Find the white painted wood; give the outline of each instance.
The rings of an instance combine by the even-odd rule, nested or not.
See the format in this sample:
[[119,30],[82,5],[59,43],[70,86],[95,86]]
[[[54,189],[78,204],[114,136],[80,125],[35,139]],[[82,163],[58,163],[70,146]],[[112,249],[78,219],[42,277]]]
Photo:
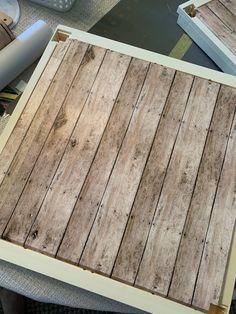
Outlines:
[[222,84],[231,86],[236,87],[236,76],[223,73],[207,68],[184,61],[175,59],[164,55],[128,45],[95,35],[70,28],[65,26],[59,25],[57,30],[66,32],[70,34],[71,38],[79,39],[80,41],[84,41],[90,44],[93,44],[107,49],[111,49],[118,52],[129,55],[133,57],[142,59],[147,61],[152,62],[178,70],[187,73],[207,79],[209,79]]
[[118,301],[154,314],[200,314],[204,313],[191,308],[159,296],[152,294],[103,276],[82,269],[78,267],[55,259],[39,253],[29,250],[8,242],[0,240],[0,259],[53,278],[72,285]]
[[[15,245],[6,241],[0,240],[0,259],[10,262],[30,270],[32,270],[67,283],[119,301],[132,306],[142,309],[151,313],[166,314],[200,314],[201,312],[169,300],[118,282],[114,280],[98,275],[69,264]],[[228,74],[222,73],[182,61],[117,42],[67,27],[59,26],[56,32],[62,32],[73,38],[109,49],[151,62],[166,66],[181,71],[220,83],[234,87],[236,87],[236,77]],[[2,150],[34,88],[53,51],[56,42],[51,41],[21,99],[3,134],[0,138],[0,151]],[[229,264],[227,269],[225,285],[222,294],[222,304],[229,306],[231,301],[236,271],[236,235],[232,246]],[[208,2],[205,0],[199,0],[195,3],[205,2],[201,4]]]
[[200,6],[209,2],[209,0],[205,0],[203,1],[200,0],[196,1],[189,1],[179,6],[177,12],[180,15],[177,22],[184,30],[204,51],[224,72],[234,75],[236,75],[236,57],[230,49],[224,45],[214,33],[202,22],[200,20],[197,16],[192,18],[185,12],[185,8],[190,4],[194,4],[196,8],[200,7]]
[[179,8],[183,9],[187,6],[189,5],[194,4],[195,7],[199,7],[209,2],[210,1],[212,0],[191,0],[189,1],[188,1],[180,5]]
[[234,299],[236,299],[236,293],[234,293],[234,287],[235,286],[236,276],[236,231],[232,242],[231,253],[229,257],[228,265],[226,270],[224,286],[222,290],[221,303],[222,304],[229,306],[231,303],[232,298],[233,294],[234,294]]

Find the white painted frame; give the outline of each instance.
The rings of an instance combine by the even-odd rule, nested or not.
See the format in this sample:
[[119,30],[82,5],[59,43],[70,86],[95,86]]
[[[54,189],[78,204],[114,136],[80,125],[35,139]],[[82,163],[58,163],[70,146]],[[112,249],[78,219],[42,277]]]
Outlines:
[[[109,298],[140,309],[151,313],[162,314],[200,314],[202,312],[170,300],[114,280],[91,272],[48,256],[36,252],[11,243],[4,240],[0,240],[0,259],[75,286]],[[0,138],[0,154],[4,147],[31,94],[35,87],[45,67],[57,44],[58,43],[52,39],[58,37],[57,34],[63,34],[71,38],[129,55],[134,57],[165,66],[187,73],[207,79],[236,88],[236,77],[231,75],[219,72],[183,61],[117,42],[91,34],[63,26],[59,26],[47,47],[17,106]],[[222,294],[220,305],[230,306],[236,274],[236,236],[235,234],[227,269],[225,284]]]
[[185,8],[193,4],[197,8],[211,1],[212,0],[191,0],[186,2],[179,6],[177,12],[179,15],[177,22],[183,29],[197,44],[224,72],[234,75],[236,75],[236,55],[210,30],[197,16],[191,17],[186,13]]

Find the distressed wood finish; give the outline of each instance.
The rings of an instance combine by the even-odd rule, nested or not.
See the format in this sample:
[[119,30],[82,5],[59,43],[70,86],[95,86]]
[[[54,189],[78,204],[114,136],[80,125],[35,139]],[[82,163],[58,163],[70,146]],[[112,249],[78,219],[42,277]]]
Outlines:
[[212,0],[214,1],[210,1],[207,5],[210,10],[228,27],[232,32],[236,32],[236,14],[234,14],[229,10],[226,9],[225,5],[224,5],[218,0]]
[[[235,117],[231,133],[229,139],[225,160],[221,175],[213,208],[205,243],[200,267],[193,299],[193,305],[200,308],[206,308],[209,303],[210,298],[211,302],[217,304],[219,301],[224,281],[225,270],[232,239],[232,233],[235,229],[236,209],[236,175],[235,171],[236,167],[236,115]],[[211,282],[207,279],[209,275],[212,277]]]
[[[126,229],[112,275],[112,277],[132,284],[134,283],[148,235],[155,210],[159,197],[170,158],[182,118],[193,81],[193,77],[182,73],[177,73],[164,111],[162,115],[159,127],[157,131],[149,159],[145,168],[142,178]],[[139,230],[140,224],[143,227]],[[175,106],[172,105],[174,101]],[[181,89],[182,93],[179,92]]]
[[[219,96],[210,129],[200,168],[196,185],[186,222],[181,241],[171,285],[170,290],[168,295],[172,298],[190,304],[192,300],[193,293],[202,253],[212,208],[223,162],[228,138],[236,106],[236,90],[228,87],[222,87]],[[185,269],[185,276],[183,276],[183,269]],[[205,197],[202,196],[204,192]]]
[[[140,60],[133,60],[131,64],[121,90],[120,94],[117,99],[115,106],[101,142],[99,149],[79,197],[75,209],[71,218],[57,256],[61,259],[69,261],[74,263],[78,263],[97,212],[111,172],[131,118],[136,105],[137,100],[144,82],[147,73],[148,63]],[[96,177],[96,185],[93,184]]]
[[4,238],[8,239],[16,243],[20,243],[24,242],[29,232],[31,226],[34,221],[43,200],[60,161],[64,153],[65,149],[75,125],[81,113],[102,61],[105,54],[105,49],[94,47],[90,47],[85,54],[74,82],[67,97],[60,110],[40,155],[31,174],[24,190],[19,200],[13,215],[4,233]]
[[152,64],[150,68],[141,94],[136,109],[116,163],[99,208],[98,214],[94,223],[92,230],[85,247],[80,264],[85,267],[94,269],[107,275],[111,274],[112,269],[126,225],[134,199],[153,140],[157,126],[167,98],[171,85],[173,79],[174,71]]
[[152,291],[155,291],[163,295],[167,295],[176,257],[178,246],[189,205],[191,199],[195,181],[204,146],[207,133],[219,88],[218,84],[212,83],[202,79],[196,78],[189,99],[175,147],[172,156],[160,198],[152,225],[147,243],[140,266],[135,284],[136,286],[145,288]]
[[49,88],[56,73],[70,44],[70,40],[66,42],[62,42],[57,45],[54,52],[49,61],[47,66],[42,74],[40,79],[29,100],[10,137],[8,141],[0,155],[0,182],[1,184],[11,163],[16,153],[19,148],[26,133],[31,123],[33,118],[43,99],[48,89]]
[[[148,290],[144,295],[159,294],[202,311],[208,311],[211,302],[219,305],[236,217],[235,194],[236,170],[236,89],[157,64],[75,40],[68,40],[57,44],[22,113],[0,155],[0,226],[1,242],[16,247],[26,247],[25,255],[34,250],[52,257],[43,257],[49,260],[80,271],[87,279],[88,270],[99,273],[95,278],[112,282],[135,291]],[[214,1],[206,9],[218,12],[226,7],[224,0]],[[225,24],[233,25],[230,12],[225,15]],[[178,303],[185,313],[190,311]],[[16,242],[17,246],[7,242]]]
[[[0,234],[2,235],[4,228],[14,209],[35,163],[48,135],[48,133],[51,129],[55,119],[75,77],[79,65],[87,48],[87,44],[81,43],[78,44],[76,41],[72,41],[70,46],[60,67],[52,81],[51,85],[33,119],[28,131],[23,140],[13,160],[1,185],[0,190],[1,195],[0,204],[1,217],[0,226]],[[15,183],[17,177],[17,185]]]
[[236,27],[236,15],[232,12],[224,7],[220,2],[213,1],[213,2],[205,5],[198,8],[197,12],[197,16],[225,45],[236,55],[236,33],[235,35]]
[[59,166],[42,205],[39,213],[33,225],[29,236],[26,242],[26,247],[31,247],[45,252],[50,255],[55,255],[74,207],[77,200],[84,181],[91,165],[113,107],[129,65],[131,58],[111,51],[107,51],[104,61],[87,101],[84,109],[72,135],[70,145],[68,145],[62,160]]
[[219,0],[224,6],[236,16],[236,4],[234,0]]

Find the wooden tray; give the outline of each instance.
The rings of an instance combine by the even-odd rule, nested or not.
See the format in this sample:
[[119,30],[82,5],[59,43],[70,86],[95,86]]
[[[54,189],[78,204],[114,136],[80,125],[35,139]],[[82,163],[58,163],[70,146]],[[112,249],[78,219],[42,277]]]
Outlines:
[[178,11],[179,16],[178,19],[178,23],[186,32],[205,52],[224,72],[236,75],[236,5],[234,0],[191,0],[179,6]]
[[221,313],[228,312],[236,274],[234,228],[236,214],[235,199],[236,161],[236,78],[184,62],[61,26],[50,43],[1,138],[0,147],[0,178],[1,182],[0,217],[0,258],[10,262],[152,313],[214,313],[215,309]]

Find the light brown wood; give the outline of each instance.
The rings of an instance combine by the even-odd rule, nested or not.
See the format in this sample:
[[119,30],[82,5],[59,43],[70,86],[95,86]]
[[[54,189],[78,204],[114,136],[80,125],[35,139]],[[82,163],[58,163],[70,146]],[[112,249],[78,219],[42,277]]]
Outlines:
[[1,21],[3,22],[7,25],[5,26],[10,26],[12,24],[13,20],[10,16],[6,15],[4,12],[0,11],[0,23]]
[[[191,305],[196,280],[210,217],[213,204],[219,179],[224,159],[227,144],[236,106],[235,100],[236,98],[236,90],[228,87],[222,87],[218,99],[210,128],[210,130],[203,155],[194,192],[182,237],[178,254],[175,264],[175,268],[168,296],[172,298]],[[183,269],[186,271],[183,277]]]
[[119,247],[136,193],[155,134],[156,129],[168,95],[170,90],[174,74],[173,70],[165,68],[152,64],[150,68],[135,111],[125,138],[122,147],[99,208],[98,213],[84,250],[80,263],[84,267],[90,268],[110,276]]
[[210,304],[210,308],[209,309],[208,314],[227,314],[228,312],[228,310],[226,306],[221,306],[213,304]]
[[63,236],[68,222],[71,215],[84,181],[91,165],[110,115],[128,68],[131,58],[118,53],[107,51],[104,61],[98,75],[77,125],[72,135],[72,145],[67,146],[66,151],[49,189],[26,243],[26,247],[31,247],[51,255],[55,255],[58,247]]
[[227,46],[235,55],[236,53],[236,34],[235,32],[230,30],[215,14],[213,14],[211,10],[205,5],[198,8],[198,11],[197,16],[203,23],[207,25],[212,32]]
[[4,238],[17,243],[24,243],[44,198],[66,148],[69,143],[71,134],[82,111],[105,54],[105,49],[94,47],[89,47],[83,59],[69,93],[64,102],[60,110],[43,148],[31,174],[24,190],[19,199],[18,203],[4,234]]
[[215,14],[232,32],[236,32],[236,15],[235,15],[230,11],[218,0],[212,0],[214,1],[210,1],[207,5],[208,7],[212,12],[212,14]]
[[50,59],[47,66],[43,72],[38,83],[33,91],[31,96],[14,129],[8,141],[0,155],[0,184],[1,184],[14,157],[21,144],[28,129],[36,112],[40,105],[58,69],[69,46],[70,40],[65,43],[58,43],[53,54]]
[[147,243],[138,273],[135,285],[161,294],[166,296],[168,292],[169,287],[177,253],[178,247],[194,187],[195,182],[207,134],[220,85],[196,78],[190,96],[176,143],[156,211]]
[[234,0],[219,0],[224,6],[236,16],[236,4]]
[[[15,207],[35,163],[56,117],[70,87],[78,68],[77,60],[82,58],[81,54],[76,53],[85,51],[87,45],[83,44],[79,44],[73,41],[66,54],[60,69],[56,74],[45,97],[30,126],[28,132],[25,136],[18,151],[9,168],[0,188],[0,192],[2,196],[0,200],[1,219],[0,224],[0,234],[2,234],[7,223]],[[15,179],[17,176],[17,184],[15,184]],[[52,98],[54,102],[52,104]]]
[[[0,155],[0,224],[5,240],[1,240],[1,256],[23,251],[14,261],[22,266],[28,265],[28,258],[39,258],[34,269],[33,260],[29,263],[34,270],[42,270],[50,276],[52,269],[50,262],[59,267],[55,272],[57,279],[63,280],[61,269],[68,283],[77,285],[80,276],[84,287],[117,298],[113,287],[121,287],[130,292],[130,297],[118,299],[125,301],[135,299],[130,304],[135,305],[137,295],[145,297],[140,307],[158,312],[167,305],[166,311],[176,308],[186,313],[193,312],[196,307],[204,312],[208,311],[210,303],[219,304],[228,303],[225,296],[233,282],[223,283],[229,255],[231,260],[227,278],[234,276],[230,247],[236,218],[235,195],[236,166],[235,162],[236,126],[235,105],[236,93],[235,89],[154,64],[102,48],[74,40],[63,43],[53,42],[47,51],[57,46],[47,65],[45,56],[39,68],[45,68],[41,78],[36,74],[32,85],[36,84],[31,96],[28,91],[21,100],[22,115],[15,127],[11,126],[1,143],[3,151]],[[161,294],[180,303],[187,303],[187,307],[150,294]],[[41,254],[49,255],[66,262],[55,261]],[[85,268],[103,275],[97,276],[80,268]],[[220,75],[220,82],[224,77],[230,85],[230,76]],[[76,267],[67,263],[77,264],[79,278],[76,277]],[[115,283],[115,278],[131,286]],[[19,112],[10,120],[15,124]],[[63,39],[70,34],[63,31]],[[203,70],[203,75],[207,76],[210,72]],[[29,100],[24,108],[24,98]],[[19,245],[30,249],[24,251]],[[20,244],[14,246],[10,241]],[[144,293],[138,289],[150,291]]]
[[122,87],[109,121],[94,161],[84,184],[68,226],[57,256],[58,258],[69,261],[74,263],[78,263],[91,228],[108,181],[112,168],[114,164],[132,115],[135,109],[136,103],[144,82],[147,72],[149,63],[139,60],[133,59],[124,81]]
[[[224,270],[226,267],[227,261],[232,239],[232,235],[235,228],[236,212],[235,208],[236,204],[236,176],[235,172],[236,166],[236,116],[235,116],[229,140],[225,159],[214,204],[209,226],[198,276],[193,301],[193,305],[202,308],[207,308],[209,304],[209,299],[213,303],[218,304],[223,284],[224,284]],[[212,277],[210,281],[208,280],[209,276]]]
[[157,203],[165,176],[168,165],[181,122],[193,81],[193,77],[180,72],[178,72],[173,83],[157,132],[149,159],[145,168],[144,172],[129,219],[126,230],[119,252],[112,275],[113,278],[118,279],[133,284],[135,280],[144,249]]

